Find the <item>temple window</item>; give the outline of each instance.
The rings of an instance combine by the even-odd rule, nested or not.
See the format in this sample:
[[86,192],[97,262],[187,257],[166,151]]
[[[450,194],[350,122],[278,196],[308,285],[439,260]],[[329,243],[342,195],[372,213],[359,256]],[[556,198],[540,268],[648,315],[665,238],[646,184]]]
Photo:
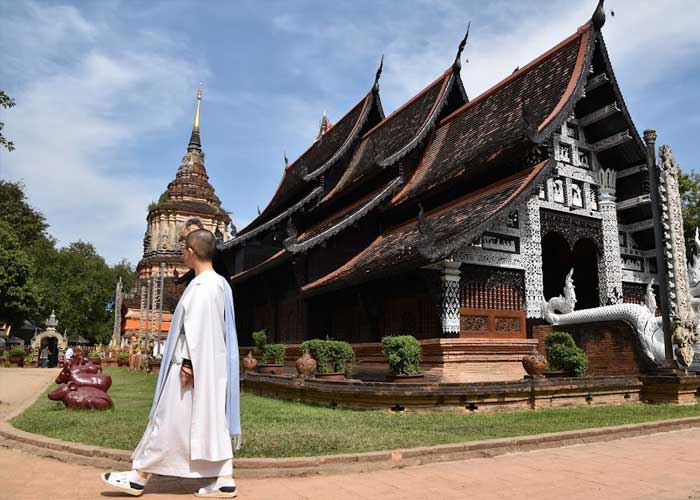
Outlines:
[[579,139],[579,130],[578,126],[568,122],[567,127],[567,136],[573,139]]

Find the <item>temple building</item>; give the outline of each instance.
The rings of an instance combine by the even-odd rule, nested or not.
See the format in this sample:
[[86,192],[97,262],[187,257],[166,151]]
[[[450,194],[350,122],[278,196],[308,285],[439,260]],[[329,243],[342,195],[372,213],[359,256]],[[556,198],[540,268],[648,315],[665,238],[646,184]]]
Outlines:
[[[685,299],[674,293],[673,272],[658,272],[662,218],[658,206],[672,204],[673,160],[666,158],[656,173],[654,133],[642,140],[633,123],[614,74],[602,32],[605,14],[601,0],[591,19],[564,40],[478,96],[469,99],[462,84],[461,57],[468,35],[462,40],[453,63],[429,85],[391,114],[385,117],[379,93],[380,65],[371,88],[331,127],[326,118],[315,142],[296,161],[286,164],[279,187],[257,218],[219,247],[234,290],[239,342],[251,346],[251,333],[264,328],[274,341],[295,345],[307,339],[328,337],[353,342],[360,367],[369,367],[380,358],[378,343],[386,335],[411,334],[422,340],[426,375],[452,381],[504,380],[522,378],[521,360],[555,325],[584,324],[572,330],[589,355],[589,374],[640,373],[644,365],[664,363],[664,350],[655,298],[660,283],[662,304]],[[659,203],[649,179],[663,183]]]
[[[229,239],[230,216],[221,206],[221,202],[210,183],[206,170],[200,135],[200,119],[202,92],[201,87],[197,94],[197,102],[192,130],[187,149],[174,178],[156,201],[148,207],[147,226],[143,241],[143,256],[137,266],[138,279],[131,293],[125,297],[119,309],[122,315],[120,332],[115,328],[114,342],[121,346],[147,334],[163,336],[168,332],[170,318],[184,287],[182,278],[188,270],[181,259],[182,243],[191,230],[202,228],[212,231],[221,243]],[[117,297],[121,291],[118,285]]]

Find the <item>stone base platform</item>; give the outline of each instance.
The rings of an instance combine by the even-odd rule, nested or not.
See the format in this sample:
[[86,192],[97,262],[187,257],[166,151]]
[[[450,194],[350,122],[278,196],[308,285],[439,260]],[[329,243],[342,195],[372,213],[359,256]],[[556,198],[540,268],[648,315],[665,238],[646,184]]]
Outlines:
[[265,396],[326,406],[359,409],[428,410],[495,411],[616,404],[641,403],[642,382],[635,376],[621,376],[578,378],[532,379],[516,381],[470,383],[440,383],[400,384],[380,382],[365,382],[353,379],[342,381],[322,381],[311,378],[303,379],[288,375],[269,375],[247,372],[242,378],[242,386],[247,390]]
[[643,387],[641,395],[643,400],[650,403],[693,404],[700,402],[700,375],[693,373],[685,373],[675,370],[667,373],[661,373],[646,375],[641,377]]
[[[470,338],[437,338],[421,340],[423,355],[421,366],[427,382],[456,383],[520,380],[526,375],[520,360],[539,344],[537,339],[510,338],[500,339]],[[356,362],[353,367],[352,376],[365,381],[387,381],[390,374],[388,365],[382,353],[382,343],[355,343],[351,345],[356,353]],[[300,346],[296,344],[287,346],[287,364],[292,372],[296,358],[301,356]],[[241,347],[240,352],[243,358],[253,347]]]

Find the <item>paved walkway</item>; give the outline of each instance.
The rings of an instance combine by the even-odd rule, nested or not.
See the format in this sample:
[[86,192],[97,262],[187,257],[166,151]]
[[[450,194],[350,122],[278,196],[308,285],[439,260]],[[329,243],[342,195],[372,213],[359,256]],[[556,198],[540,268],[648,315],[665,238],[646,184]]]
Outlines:
[[0,420],[5,418],[11,412],[15,409],[25,405],[36,398],[38,392],[42,390],[48,383],[58,375],[60,369],[56,368],[49,369],[33,368],[0,368]]
[[[480,500],[536,498],[540,500],[581,499],[700,500],[700,482],[697,478],[700,467],[700,429],[690,429],[614,441],[451,462],[438,463],[402,469],[343,475],[269,479],[242,479],[238,481],[239,498],[254,500],[334,500],[347,499],[418,500],[431,499],[460,500],[471,498]],[[90,500],[107,497],[131,498],[106,489],[99,477],[100,470],[90,467],[69,464],[28,454],[20,450],[0,447],[0,498],[10,500],[27,500],[51,498],[57,500]],[[5,415],[25,404],[55,375],[55,370],[23,369],[0,369],[0,398]],[[189,493],[203,482],[155,476],[149,484],[145,496],[159,500],[193,498]]]
[[[242,479],[238,481],[239,498],[254,500],[331,500],[342,499],[423,500],[427,498],[451,500],[470,498],[482,500],[536,498],[540,500],[606,499],[669,500],[700,499],[700,483],[697,478],[700,467],[700,435],[698,428],[607,442],[499,456],[491,458],[439,463],[396,470],[345,475],[271,479]],[[100,471],[91,467],[72,465],[28,455],[20,451],[0,448],[0,497],[9,500],[51,499],[70,500],[122,497],[120,493],[107,491],[98,476]],[[144,496],[160,500],[194,498],[188,493],[202,482],[155,477]]]

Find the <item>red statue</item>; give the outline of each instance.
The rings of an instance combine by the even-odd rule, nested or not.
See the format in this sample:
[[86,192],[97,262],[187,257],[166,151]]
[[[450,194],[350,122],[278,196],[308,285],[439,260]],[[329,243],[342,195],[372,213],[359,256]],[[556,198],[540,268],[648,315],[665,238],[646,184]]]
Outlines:
[[66,384],[62,384],[56,389],[48,394],[49,400],[62,401],[67,408],[76,409],[105,409],[113,407],[113,402],[107,393],[94,387],[80,387],[75,382],[71,381]]
[[75,367],[69,366],[65,366],[61,371],[55,380],[56,385],[73,381],[79,387],[94,387],[106,392],[109,390],[112,382],[111,376],[106,374],[100,374],[93,370],[95,367],[80,365]]

